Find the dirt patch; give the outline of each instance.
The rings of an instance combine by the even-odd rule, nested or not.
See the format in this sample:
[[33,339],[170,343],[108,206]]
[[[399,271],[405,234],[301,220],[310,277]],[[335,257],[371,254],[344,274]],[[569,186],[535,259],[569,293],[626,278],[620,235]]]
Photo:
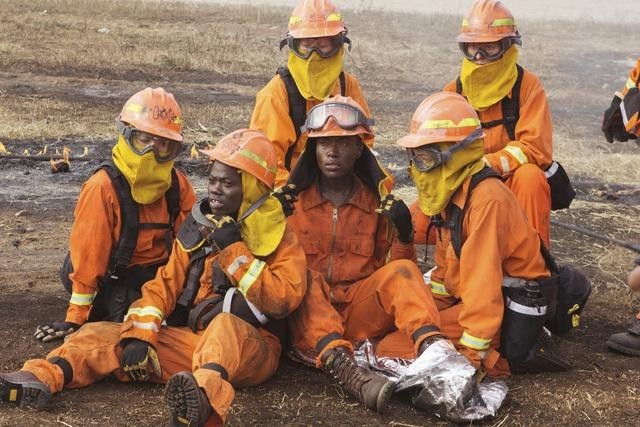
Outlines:
[[[54,346],[38,343],[31,337],[37,324],[62,319],[68,298],[58,281],[57,270],[66,253],[73,209],[81,184],[110,152],[115,136],[113,121],[126,97],[145,86],[164,86],[175,93],[185,112],[187,149],[212,143],[219,136],[248,123],[255,93],[287,58],[276,49],[290,9],[144,2],[69,0],[23,1],[0,13],[0,53],[6,66],[0,74],[0,141],[14,154],[62,151],[63,147],[71,148],[73,157],[85,154],[90,161],[71,161],[71,173],[51,175],[47,162],[0,158],[0,258],[0,284],[4,293],[0,303],[0,338],[4,344],[0,367],[1,371],[17,370],[26,358],[43,356]],[[519,18],[525,39],[521,63],[539,74],[549,94],[555,125],[555,157],[562,161],[575,183],[578,196],[570,210],[552,213],[553,217],[618,239],[638,242],[640,225],[640,158],[635,144],[605,144],[599,130],[600,115],[610,101],[613,91],[622,87],[632,60],[622,43],[614,43],[620,33],[632,33],[635,27],[604,24],[594,28],[589,22],[531,21]],[[494,425],[636,425],[640,397],[640,359],[611,354],[604,345],[609,334],[623,330],[638,309],[640,298],[631,295],[623,283],[634,256],[633,252],[553,225],[551,246],[559,261],[579,266],[593,281],[594,291],[583,316],[583,326],[555,344],[576,368],[565,374],[514,377],[509,380],[511,391]],[[347,69],[358,75],[377,120],[376,145],[380,161],[394,173],[399,193],[408,200],[416,196],[406,171],[405,154],[392,143],[405,132],[412,112],[424,97],[440,88],[458,74],[460,58],[454,39],[459,23],[459,16],[362,12],[345,14],[355,47],[346,57]],[[411,408],[406,401],[395,398],[387,415],[379,416],[364,409],[321,373],[284,359],[275,377],[257,388],[237,390],[229,425],[445,425],[433,415]],[[123,385],[109,379],[82,390],[67,390],[54,397],[49,412],[24,411],[5,405],[0,406],[0,425],[127,425],[162,424],[167,417],[160,385]],[[183,159],[180,163],[202,196],[205,185],[203,161]]]

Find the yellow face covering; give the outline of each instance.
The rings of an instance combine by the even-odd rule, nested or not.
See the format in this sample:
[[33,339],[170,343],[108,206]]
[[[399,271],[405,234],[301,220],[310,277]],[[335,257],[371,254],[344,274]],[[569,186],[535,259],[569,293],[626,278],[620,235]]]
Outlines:
[[117,143],[112,150],[112,158],[115,165],[122,173],[131,187],[131,193],[134,201],[140,204],[150,204],[160,199],[170,187],[171,183],[171,170],[174,163],[173,161],[158,163],[153,152],[149,152],[141,156],[133,152],[126,142],[123,136],[120,136]]
[[[272,253],[279,245],[283,237],[286,225],[285,217],[280,203],[275,197],[269,196],[263,204],[243,220],[241,224],[241,236],[250,251],[257,256],[266,256]],[[270,192],[268,188],[254,176],[248,173],[242,172],[242,200],[239,211],[239,219],[260,197]]]
[[322,58],[314,51],[308,59],[301,58],[289,51],[288,64],[288,68],[301,94],[305,99],[323,101],[329,96],[342,70],[344,49],[344,45],[336,54],[328,58]]
[[511,90],[517,78],[517,69],[516,65],[518,57],[518,50],[515,45],[512,45],[499,60],[482,65],[478,65],[467,59],[463,58],[460,77],[464,94],[474,109],[479,111],[487,108],[503,99]]
[[[432,170],[425,172],[419,171],[413,164],[409,168],[409,173],[413,180],[418,191],[418,200],[422,212],[429,216],[439,214],[445,209],[454,193],[462,184],[466,178],[480,171],[484,166],[482,159],[484,151],[482,138],[473,142],[469,146],[454,153],[449,160],[442,165]],[[451,146],[450,142],[437,144],[443,151]]]

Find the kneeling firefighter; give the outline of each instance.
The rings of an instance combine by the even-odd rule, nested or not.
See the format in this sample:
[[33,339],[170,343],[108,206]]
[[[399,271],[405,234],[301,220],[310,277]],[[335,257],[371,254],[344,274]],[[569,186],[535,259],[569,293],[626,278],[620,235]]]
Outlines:
[[416,243],[424,244],[435,240],[435,267],[431,272],[429,285],[439,309],[442,331],[475,366],[493,376],[504,376],[510,373],[566,370],[570,366],[541,346],[544,325],[559,335],[576,326],[590,290],[589,282],[578,272],[567,266],[559,269],[527,219],[516,198],[503,183],[499,175],[483,163],[483,132],[479,118],[471,105],[460,94],[441,92],[426,98],[415,111],[410,124],[410,132],[396,143],[406,149],[410,161],[409,171],[418,191],[418,199],[412,207]]
[[161,88],[145,88],[126,101],[115,122],[121,134],[112,149],[112,159],[101,164],[95,172],[83,185],[75,209],[69,251],[60,272],[61,281],[71,296],[64,323],[59,321],[37,327],[35,338],[46,342],[61,338],[76,330],[85,322],[105,320],[121,322],[130,304],[141,296],[140,289],[145,282],[154,278],[158,268],[167,262],[176,233],[195,202],[195,195],[191,184],[185,175],[174,168],[174,160],[183,151],[182,116],[180,108],[172,94]]
[[234,387],[257,385],[269,379],[277,368],[281,352],[281,323],[300,303],[306,290],[305,256],[294,233],[287,227],[281,201],[271,193],[276,171],[276,158],[270,142],[261,132],[249,130],[239,130],[226,136],[211,150],[201,151],[211,158],[207,198],[196,203],[190,216],[186,218],[178,234],[169,260],[142,289],[142,297],[131,305],[123,323],[99,322],[87,323],[44,359],[28,360],[20,372],[0,374],[0,399],[24,406],[45,407],[53,392],[68,388],[84,387],[110,374],[123,381],[149,381],[166,383],[165,399],[172,415],[172,425],[218,425],[224,422],[235,394]]

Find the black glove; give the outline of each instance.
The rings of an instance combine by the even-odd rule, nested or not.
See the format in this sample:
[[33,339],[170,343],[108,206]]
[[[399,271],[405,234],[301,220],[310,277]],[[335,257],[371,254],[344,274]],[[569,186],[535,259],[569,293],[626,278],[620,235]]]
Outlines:
[[63,338],[79,329],[80,325],[70,322],[54,322],[47,325],[38,326],[34,334],[35,338],[43,342],[49,342],[54,340]]
[[148,342],[133,338],[121,340],[120,345],[124,348],[121,361],[121,367],[127,375],[133,381],[148,381],[151,375],[155,375],[158,379],[162,377],[162,372],[158,356],[154,348]]
[[242,240],[240,230],[240,224],[230,217],[227,216],[217,221],[218,227],[209,231],[207,236],[207,240],[215,245],[220,250],[221,250],[234,243]]
[[602,126],[602,130],[607,141],[611,143],[615,140],[623,142],[629,139],[636,139],[635,135],[629,134],[625,128],[620,110],[620,106],[622,99],[617,93],[613,99],[609,108],[604,113]]
[[413,241],[414,232],[411,215],[409,209],[403,200],[392,194],[388,194],[383,200],[382,198],[379,208],[375,211],[388,217],[395,226],[398,233],[398,238],[401,243],[407,244]]
[[286,216],[290,216],[294,211],[294,203],[298,200],[298,195],[295,184],[291,184],[289,183],[275,190],[272,195],[278,199],[282,206],[283,211]]

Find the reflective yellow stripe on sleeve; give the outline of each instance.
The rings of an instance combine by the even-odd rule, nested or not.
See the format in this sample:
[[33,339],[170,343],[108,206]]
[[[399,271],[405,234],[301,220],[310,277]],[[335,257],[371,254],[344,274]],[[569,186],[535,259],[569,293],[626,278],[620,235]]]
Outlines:
[[247,272],[243,275],[242,279],[238,282],[238,288],[241,293],[246,296],[247,292],[259,276],[266,263],[258,259],[254,259],[250,265]]
[[125,317],[125,321],[132,315],[136,315],[141,317],[144,316],[153,316],[157,318],[162,321],[164,317],[162,311],[156,307],[152,306],[148,306],[141,308],[130,308]]
[[491,341],[491,339],[486,339],[475,337],[469,334],[465,331],[462,336],[459,342],[460,344],[473,349],[478,350],[484,350],[488,349]]
[[519,147],[511,145],[509,145],[504,148],[504,151],[508,152],[510,154],[522,165],[528,163],[528,158],[522,149]]
[[442,283],[432,280],[431,279],[430,284],[430,285],[432,293],[437,295],[444,296],[451,296],[447,291],[445,285]]
[[155,323],[151,322],[138,322],[134,321],[133,324],[134,327],[139,329],[146,330],[150,330],[158,333],[159,329],[159,328]]
[[91,305],[96,295],[96,293],[87,294],[77,293],[73,292],[71,297],[70,299],[70,303],[81,306],[84,306]]
[[627,89],[631,89],[635,87],[636,87],[636,83],[633,79],[629,78],[628,79],[626,83],[626,87]]

